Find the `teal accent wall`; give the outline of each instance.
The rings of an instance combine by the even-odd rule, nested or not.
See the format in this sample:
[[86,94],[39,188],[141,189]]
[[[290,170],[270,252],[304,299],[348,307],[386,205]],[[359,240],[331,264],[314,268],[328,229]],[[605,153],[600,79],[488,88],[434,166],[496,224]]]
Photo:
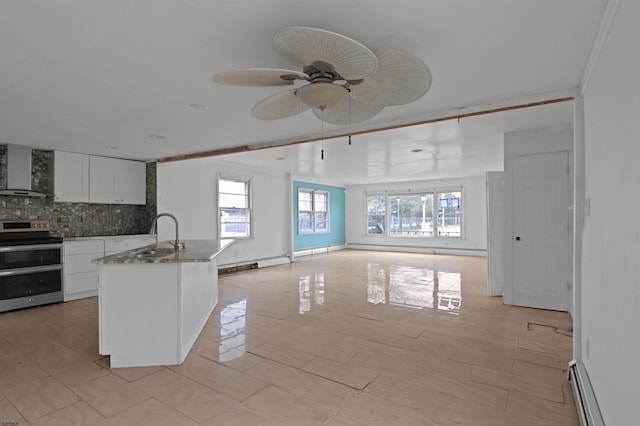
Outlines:
[[[293,181],[294,229],[294,250],[298,250],[335,245],[340,245],[345,244],[346,239],[345,234],[345,188],[309,183],[305,182]],[[299,234],[298,229],[298,188],[304,188],[316,190],[323,190],[329,192],[330,225],[330,233],[322,233]]]

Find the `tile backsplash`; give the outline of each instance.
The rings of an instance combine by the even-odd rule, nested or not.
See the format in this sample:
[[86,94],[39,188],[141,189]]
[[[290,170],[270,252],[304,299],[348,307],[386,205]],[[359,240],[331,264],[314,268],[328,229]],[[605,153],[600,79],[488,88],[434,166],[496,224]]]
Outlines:
[[[112,235],[143,234],[148,232],[152,221],[156,214],[156,163],[147,163],[147,204],[143,206],[137,205],[70,203],[53,202],[53,197],[40,198],[11,196],[0,196],[0,220],[37,219],[44,219],[49,220],[52,234],[58,237],[78,237]],[[34,149],[32,157],[32,190],[46,193],[53,193],[53,183],[48,181],[47,176],[49,164],[48,159],[48,152]],[[6,145],[0,145],[0,188],[6,187],[3,177],[6,166]]]

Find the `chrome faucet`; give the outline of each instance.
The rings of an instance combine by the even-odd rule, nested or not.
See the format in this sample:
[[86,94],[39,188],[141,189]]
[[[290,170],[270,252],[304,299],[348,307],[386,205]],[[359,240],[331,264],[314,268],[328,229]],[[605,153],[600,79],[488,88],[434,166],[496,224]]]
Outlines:
[[156,234],[156,245],[158,242],[158,237],[156,232],[157,226],[157,222],[160,217],[166,216],[171,218],[175,223],[175,242],[168,242],[173,246],[175,251],[178,251],[184,248],[184,243],[180,244],[179,237],[178,222],[177,218],[173,215],[168,213],[160,213],[154,218],[149,234]]

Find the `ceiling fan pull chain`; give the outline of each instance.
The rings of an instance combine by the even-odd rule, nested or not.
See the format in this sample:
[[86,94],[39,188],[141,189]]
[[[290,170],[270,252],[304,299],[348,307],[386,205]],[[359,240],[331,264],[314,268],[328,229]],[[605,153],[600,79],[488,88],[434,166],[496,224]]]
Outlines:
[[351,145],[351,89],[347,87],[348,97],[348,145]]
[[321,160],[324,160],[324,107],[319,108],[321,109]]

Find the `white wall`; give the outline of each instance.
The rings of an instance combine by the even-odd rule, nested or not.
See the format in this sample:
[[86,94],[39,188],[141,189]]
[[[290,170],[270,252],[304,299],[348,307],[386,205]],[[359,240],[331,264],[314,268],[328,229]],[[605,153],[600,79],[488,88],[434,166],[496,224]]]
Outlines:
[[[346,188],[346,243],[353,248],[360,246],[366,248],[405,249],[441,253],[450,253],[476,255],[486,255],[487,228],[486,223],[486,181],[484,176],[466,178],[407,182],[348,186]],[[463,193],[462,206],[464,219],[463,238],[438,238],[393,237],[381,235],[367,235],[366,210],[366,199],[365,192],[388,191],[408,191],[415,192],[429,188],[443,188],[463,186]]]
[[[233,176],[251,179],[252,210],[252,238],[240,239],[219,256],[218,264],[223,265],[244,263],[281,256],[291,252],[290,208],[291,204],[290,197],[291,180],[286,174],[273,174],[222,162],[214,158],[204,158],[157,164],[157,195],[158,213],[168,212],[173,214],[178,218],[180,226],[180,239],[218,239],[217,216],[217,178],[219,173],[228,176]],[[166,218],[161,218],[158,225],[160,241],[174,238],[174,229],[172,221]]]
[[640,229],[640,113],[640,50],[637,42],[640,38],[640,28],[637,21],[640,16],[640,2],[623,0],[618,11],[601,54],[584,93],[585,143],[585,195],[590,205],[590,215],[585,217],[582,242],[581,277],[581,331],[580,354],[592,384],[606,425],[623,425],[638,424],[638,403],[640,399]]

